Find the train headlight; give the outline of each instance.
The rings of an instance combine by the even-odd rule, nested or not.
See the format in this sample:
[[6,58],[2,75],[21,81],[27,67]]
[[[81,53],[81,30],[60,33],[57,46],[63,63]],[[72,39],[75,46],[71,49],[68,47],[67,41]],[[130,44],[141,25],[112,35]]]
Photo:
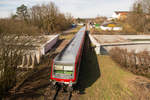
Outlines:
[[72,87],[72,81],[70,81],[69,86]]
[[73,71],[73,66],[64,66],[64,70],[71,71]]

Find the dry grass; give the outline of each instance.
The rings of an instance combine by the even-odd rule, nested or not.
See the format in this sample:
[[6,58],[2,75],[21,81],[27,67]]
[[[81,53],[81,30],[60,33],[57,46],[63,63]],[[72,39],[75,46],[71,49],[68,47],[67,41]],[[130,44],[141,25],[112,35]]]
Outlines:
[[69,40],[72,39],[75,34],[81,29],[81,26],[79,26],[77,27],[72,29],[67,32],[67,34],[63,34],[60,36],[60,40],[61,39]]
[[88,87],[85,91],[86,94],[85,95],[81,95],[81,100],[130,100],[132,96],[132,95],[131,91],[127,87],[127,83],[123,81],[125,81],[128,76],[129,78],[131,74],[127,72],[124,71],[118,67],[120,65],[118,65],[108,56],[97,56],[98,61],[99,65],[99,70],[100,68],[101,75],[95,82],[92,86]]
[[6,19],[0,19],[0,35],[1,33],[8,34],[12,34],[27,35],[41,35],[41,31],[38,27],[31,25],[28,24],[21,20]]
[[123,27],[123,33],[133,34],[137,34],[137,31],[132,27],[130,27],[132,26],[127,23],[121,23]]
[[91,31],[92,34],[103,35],[118,35],[125,34],[121,31],[111,31],[107,30],[107,31],[102,30],[99,28],[96,28],[92,29],[92,33]]
[[73,38],[74,34],[69,34],[65,35],[60,35],[60,37],[58,38],[65,40],[63,39],[68,40],[69,40]]
[[73,30],[69,30],[71,31],[69,32],[74,34],[78,32],[82,27],[83,26],[76,26],[78,27],[71,29]]

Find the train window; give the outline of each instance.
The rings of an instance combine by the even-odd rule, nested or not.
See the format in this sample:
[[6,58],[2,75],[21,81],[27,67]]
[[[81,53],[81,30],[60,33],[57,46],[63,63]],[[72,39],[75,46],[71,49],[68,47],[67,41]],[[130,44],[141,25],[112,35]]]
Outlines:
[[64,70],[71,71],[73,70],[73,66],[64,66]]
[[73,66],[65,66],[59,65],[55,65],[54,72],[56,74],[69,74],[73,75]]
[[63,70],[63,66],[59,65],[55,65],[55,68],[53,69],[58,70]]
[[54,68],[54,72],[57,73],[64,73],[63,68],[63,66],[59,65],[55,65]]

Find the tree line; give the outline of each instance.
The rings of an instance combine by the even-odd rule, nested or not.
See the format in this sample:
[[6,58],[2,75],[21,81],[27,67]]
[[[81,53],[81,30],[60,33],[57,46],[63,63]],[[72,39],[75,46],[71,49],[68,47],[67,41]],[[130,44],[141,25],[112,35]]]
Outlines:
[[4,19],[0,19],[0,33],[4,33],[19,34],[23,33],[32,35],[33,34],[53,34],[57,32],[60,32],[69,28],[70,28],[73,21],[73,17],[68,13],[69,14],[64,14],[60,12],[57,6],[52,2],[51,2],[48,4],[36,5],[29,8],[23,4],[16,9],[16,13],[11,15],[11,18]]

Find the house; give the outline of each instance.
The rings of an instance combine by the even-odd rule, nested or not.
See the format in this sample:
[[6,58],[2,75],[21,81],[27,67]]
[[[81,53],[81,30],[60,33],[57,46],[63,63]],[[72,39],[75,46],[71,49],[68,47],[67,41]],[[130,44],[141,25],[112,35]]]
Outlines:
[[124,20],[125,20],[130,12],[128,11],[115,11],[112,16],[113,19]]

